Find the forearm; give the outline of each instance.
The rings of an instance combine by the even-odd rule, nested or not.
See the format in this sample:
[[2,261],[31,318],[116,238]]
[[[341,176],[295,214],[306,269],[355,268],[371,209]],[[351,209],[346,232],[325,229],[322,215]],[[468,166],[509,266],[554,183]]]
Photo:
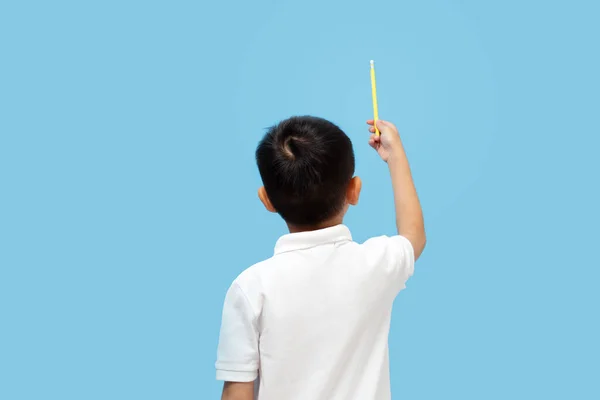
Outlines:
[[221,400],[253,400],[254,396],[254,382],[225,382],[222,395]]
[[388,162],[393,189],[397,229],[399,234],[406,237],[410,240],[414,247],[415,259],[419,257],[425,246],[426,241],[423,216],[421,207],[412,176],[408,160],[405,151],[401,142],[398,142],[390,156]]

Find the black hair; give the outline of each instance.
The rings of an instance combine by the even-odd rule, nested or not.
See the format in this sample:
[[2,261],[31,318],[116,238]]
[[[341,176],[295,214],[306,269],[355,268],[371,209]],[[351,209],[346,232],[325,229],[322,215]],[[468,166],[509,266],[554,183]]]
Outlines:
[[347,187],[354,174],[355,162],[352,144],[348,136],[335,124],[322,118],[306,116],[288,118],[270,128],[258,145],[256,152],[256,160],[265,190],[273,206],[285,221],[296,226],[315,226],[333,217],[341,211],[344,206]]

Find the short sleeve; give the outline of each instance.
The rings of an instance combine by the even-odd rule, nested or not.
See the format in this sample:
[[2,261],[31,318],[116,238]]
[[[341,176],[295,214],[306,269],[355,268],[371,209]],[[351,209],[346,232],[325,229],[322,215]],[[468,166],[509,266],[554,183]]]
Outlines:
[[252,382],[258,377],[259,361],[257,319],[249,302],[239,286],[234,282],[228,291],[224,303],[217,355],[216,370],[216,380],[235,382]]
[[398,235],[393,237],[384,236],[373,238],[368,240],[363,244],[367,247],[370,258],[379,264],[377,268],[381,268],[384,273],[384,277],[388,283],[388,287],[396,294],[404,288],[407,281],[414,273],[414,251],[411,242],[403,236]]

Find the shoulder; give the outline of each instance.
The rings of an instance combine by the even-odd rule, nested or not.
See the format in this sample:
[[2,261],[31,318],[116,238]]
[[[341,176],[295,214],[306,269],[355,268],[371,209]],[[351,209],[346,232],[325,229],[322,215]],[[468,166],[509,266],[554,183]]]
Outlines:
[[371,251],[380,251],[387,248],[410,248],[412,251],[412,245],[408,239],[400,235],[389,236],[385,235],[373,237],[358,245],[360,245],[365,251],[373,250]]
[[381,236],[370,238],[360,245],[367,260],[371,263],[379,265],[382,271],[386,272],[388,276],[395,278],[403,282],[414,273],[414,251],[411,242],[406,238],[399,235],[393,236]]
[[265,282],[276,267],[277,263],[272,256],[271,258],[261,261],[249,267],[243,271],[233,280],[229,292],[244,299],[244,301],[248,302],[256,314],[259,314],[263,304]]
[[277,265],[277,261],[274,256],[272,257],[254,264],[243,271],[234,279],[233,284],[238,286],[243,290],[249,287],[258,285],[275,269]]

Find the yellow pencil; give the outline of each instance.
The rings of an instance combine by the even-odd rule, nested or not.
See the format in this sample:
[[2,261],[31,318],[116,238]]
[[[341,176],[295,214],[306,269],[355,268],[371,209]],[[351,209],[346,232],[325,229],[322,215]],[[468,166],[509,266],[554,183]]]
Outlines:
[[372,96],[374,116],[374,122],[375,132],[378,137],[380,134],[376,124],[378,119],[378,108],[377,101],[376,86],[375,71],[374,62],[372,59],[370,62],[370,71],[372,91]]

